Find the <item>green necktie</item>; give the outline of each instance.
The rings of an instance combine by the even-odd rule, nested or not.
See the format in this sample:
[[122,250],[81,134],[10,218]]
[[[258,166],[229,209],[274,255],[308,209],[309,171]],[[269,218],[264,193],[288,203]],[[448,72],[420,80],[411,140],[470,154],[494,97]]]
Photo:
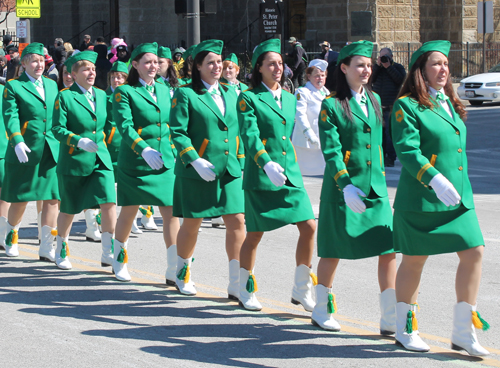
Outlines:
[[89,101],[94,102],[95,100],[95,99],[91,92],[87,91],[86,93],[85,91],[85,96]]
[[154,93],[155,91],[155,86],[153,85],[148,85],[146,84],[145,86],[146,90],[150,93]]
[[274,96],[275,101],[281,101],[281,95],[279,99],[277,96]]
[[359,103],[361,106],[365,106],[367,104],[367,100],[365,95],[362,95]]
[[437,91],[436,98],[437,101],[441,101],[439,100],[445,101],[447,98],[443,92],[439,91]]
[[215,95],[221,96],[221,92],[217,89],[213,89],[209,92],[212,96]]
[[43,89],[44,87],[43,86],[43,82],[39,79],[37,79],[34,83],[36,87],[41,88]]
[[324,91],[320,90],[320,94],[323,96],[327,95],[326,94]]

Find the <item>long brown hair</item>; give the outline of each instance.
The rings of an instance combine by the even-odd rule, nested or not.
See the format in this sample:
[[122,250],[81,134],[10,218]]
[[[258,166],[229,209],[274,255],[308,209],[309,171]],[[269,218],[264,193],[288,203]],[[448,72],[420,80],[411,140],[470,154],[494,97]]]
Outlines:
[[[427,79],[425,75],[425,66],[429,58],[433,51],[429,51],[420,56],[413,65],[399,93],[398,98],[409,94],[411,98],[417,101],[420,105],[431,109],[435,107],[434,103],[431,100],[430,95],[428,90]],[[462,120],[466,121],[467,113],[465,107],[458,99],[453,88],[450,75],[449,75],[444,89],[445,93],[448,97],[456,113],[460,116]]]

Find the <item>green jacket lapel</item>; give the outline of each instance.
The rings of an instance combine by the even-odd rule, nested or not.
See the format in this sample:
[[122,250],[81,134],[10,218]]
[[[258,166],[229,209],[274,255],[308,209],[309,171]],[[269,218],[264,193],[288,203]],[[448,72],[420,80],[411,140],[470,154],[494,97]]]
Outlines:
[[157,88],[155,88],[155,90],[157,101],[163,101],[170,105],[171,103],[170,95],[168,87],[165,86],[167,85],[160,83],[159,82]]
[[36,88],[29,78],[26,74],[25,72],[19,77],[19,81],[23,82],[22,84],[25,89],[32,94],[37,98],[43,103],[45,104],[44,100],[41,96],[36,89]]
[[[158,108],[158,106],[151,95],[146,89],[139,81],[134,87],[135,87],[136,92],[146,99],[149,103],[153,104],[154,106]],[[157,95],[157,99],[158,101],[158,97]]]
[[96,114],[92,109],[88,100],[80,88],[77,83],[73,83],[73,84],[70,89],[73,92],[75,100],[76,101],[86,109],[94,116],[96,116]]
[[[219,119],[224,122],[225,120],[219,108],[213,99],[210,93],[208,93],[207,89],[203,87],[202,91],[203,93],[198,95],[198,97],[212,112],[216,114]],[[226,103],[226,107],[227,109],[227,105]]]
[[[369,124],[369,120],[354,97],[351,97],[349,101],[350,106],[353,114],[364,122],[368,124]],[[370,115],[370,110],[368,107],[369,117]],[[372,112],[374,113],[373,110],[372,108]]]
[[[431,111],[445,120],[457,129],[461,130],[459,128],[452,117],[448,113],[441,105],[441,104],[434,100],[430,100],[432,101],[434,105],[432,109],[430,109]],[[452,113],[453,114],[454,113],[454,109],[449,100],[447,100],[448,106],[449,106]]]
[[[286,119],[286,118],[283,112],[284,110],[279,108],[278,104],[277,103],[274,99],[272,94],[270,93],[266,87],[261,84],[260,86],[256,88],[258,91],[259,96],[260,100],[267,104],[274,111],[284,119]],[[282,107],[284,107],[283,104],[283,97],[282,100]],[[282,93],[283,95],[283,90]]]

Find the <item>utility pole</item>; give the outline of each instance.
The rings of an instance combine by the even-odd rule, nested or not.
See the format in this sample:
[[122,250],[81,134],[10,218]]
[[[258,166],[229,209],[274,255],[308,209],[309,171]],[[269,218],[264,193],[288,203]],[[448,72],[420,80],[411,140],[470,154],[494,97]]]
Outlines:
[[188,47],[193,45],[200,44],[200,0],[187,0],[187,35]]

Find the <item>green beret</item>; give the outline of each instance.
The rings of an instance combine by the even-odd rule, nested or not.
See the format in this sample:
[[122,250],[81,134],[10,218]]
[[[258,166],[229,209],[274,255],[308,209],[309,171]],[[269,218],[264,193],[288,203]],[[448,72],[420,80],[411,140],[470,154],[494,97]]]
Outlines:
[[173,54],[176,55],[174,54],[180,53],[182,56],[183,53],[180,48],[177,48],[175,49]]
[[166,47],[159,47],[158,50],[158,57],[161,58],[172,59],[172,54],[170,48]]
[[198,45],[193,45],[191,46],[184,52],[182,56],[184,60],[187,60],[188,57],[192,55],[193,52],[197,46]]
[[127,66],[126,63],[120,61],[116,61],[115,64],[114,62],[110,71],[111,72],[122,72],[128,74],[129,74],[129,71]]
[[65,63],[68,72],[71,73],[71,69],[74,64],[79,61],[85,60],[95,64],[98,55],[97,53],[93,51],[86,50],[81,52],[80,52],[71,56]]
[[373,43],[369,41],[357,41],[343,47],[338,57],[338,60],[341,61],[350,56],[357,56],[357,55],[366,57],[371,58],[373,50]]
[[206,40],[199,43],[194,50],[191,55],[193,59],[194,61],[194,59],[199,52],[205,51],[212,52],[218,55],[221,55],[223,47],[223,41],[219,40],[215,40],[211,39],[213,40]]
[[232,53],[223,61],[230,61],[237,65],[238,65],[238,59],[236,55],[237,54]]
[[413,65],[420,56],[427,52],[432,51],[442,52],[447,58],[451,47],[451,42],[443,40],[433,40],[435,41],[430,41],[423,44],[418,50],[413,53],[409,67],[410,70]]
[[131,55],[131,60],[133,60],[139,55],[145,53],[152,53],[155,55],[159,54],[158,53],[158,46],[156,42],[152,43],[143,43],[137,46],[133,51]]
[[252,58],[252,68],[254,68],[257,60],[261,54],[268,52],[274,52],[280,54],[281,54],[281,43],[280,39],[274,38],[265,41],[258,45],[255,49]]
[[31,43],[27,46],[26,46],[22,52],[21,58],[22,57],[24,57],[26,55],[31,54],[35,54],[39,55],[44,56],[44,46],[42,43],[34,42],[35,43]]

